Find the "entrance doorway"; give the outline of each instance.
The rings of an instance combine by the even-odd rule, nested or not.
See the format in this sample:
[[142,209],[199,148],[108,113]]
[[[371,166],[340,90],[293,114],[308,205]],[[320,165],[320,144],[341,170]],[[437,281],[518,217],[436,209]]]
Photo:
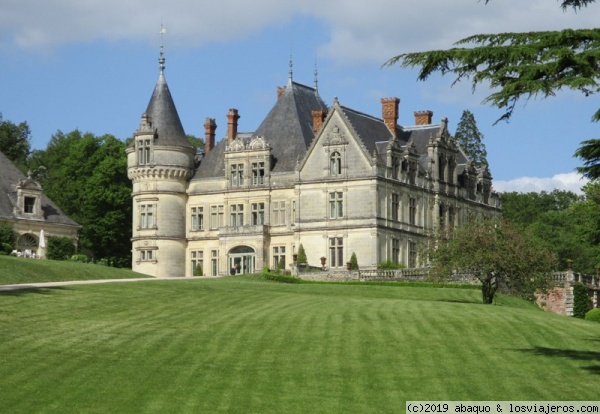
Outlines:
[[230,250],[228,256],[229,268],[230,274],[249,274],[255,272],[255,250],[248,246],[239,246]]

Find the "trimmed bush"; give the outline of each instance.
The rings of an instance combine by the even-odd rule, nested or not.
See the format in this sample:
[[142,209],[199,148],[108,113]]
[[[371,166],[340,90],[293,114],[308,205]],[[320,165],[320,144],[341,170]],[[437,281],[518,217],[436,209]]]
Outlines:
[[307,257],[304,248],[302,244],[300,244],[299,247],[297,255],[297,259],[298,263],[307,263]]
[[196,265],[194,269],[194,276],[203,276],[203,274],[202,267],[200,265]]
[[575,283],[573,286],[573,316],[581,319],[585,318],[586,313],[591,309],[590,299],[588,293],[588,288],[584,284],[580,283]]
[[356,254],[353,252],[350,259],[350,270],[358,270],[359,268]]
[[71,239],[65,237],[52,236],[48,237],[47,258],[53,260],[68,260],[75,252],[75,247]]
[[595,321],[596,322],[600,322],[600,308],[596,308],[588,311],[585,315],[585,320]]
[[382,262],[377,265],[378,269],[401,269],[406,267],[401,263],[397,263],[390,260],[384,262]]
[[71,261],[73,261],[83,263],[87,263],[88,261],[88,259],[86,255],[84,254],[78,254],[71,256]]

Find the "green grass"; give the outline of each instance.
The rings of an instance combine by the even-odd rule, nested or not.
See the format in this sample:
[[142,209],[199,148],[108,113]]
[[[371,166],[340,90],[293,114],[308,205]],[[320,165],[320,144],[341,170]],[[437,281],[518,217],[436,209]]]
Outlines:
[[66,261],[43,260],[19,258],[11,256],[0,255],[0,285],[5,284],[15,284],[39,282],[46,282],[80,280],[109,279],[140,278],[150,277],[149,276],[134,272],[129,269],[121,269],[98,265]]
[[216,413],[391,413],[404,412],[405,400],[597,400],[600,369],[600,324],[546,313],[519,299],[500,296],[496,305],[482,305],[480,292],[473,290],[371,285],[316,284],[290,284],[267,281],[258,276],[181,281],[163,281],[74,286],[0,293],[0,405],[6,413]]

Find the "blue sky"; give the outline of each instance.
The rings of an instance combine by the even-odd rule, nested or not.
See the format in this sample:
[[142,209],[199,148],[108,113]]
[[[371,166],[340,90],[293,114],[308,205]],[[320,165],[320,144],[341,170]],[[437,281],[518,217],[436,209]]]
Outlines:
[[[559,188],[577,191],[582,183],[573,171],[581,162],[572,156],[582,140],[600,137],[598,125],[589,120],[599,105],[599,99],[564,90],[552,99],[520,102],[510,123],[492,124],[503,112],[480,103],[488,91],[484,88],[473,94],[467,82],[451,87],[452,78],[435,76],[426,82],[416,82],[416,71],[381,65],[398,53],[452,47],[452,43],[470,34],[594,27],[600,16],[600,3],[578,12],[563,12],[556,0],[492,0],[488,5],[476,0],[304,0],[296,4],[283,0],[228,0],[227,7],[215,0],[101,0],[0,0],[0,52],[3,58],[0,67],[0,111],[5,119],[16,123],[27,120],[32,131],[32,148],[43,149],[57,129],[67,133],[75,129],[99,135],[107,133],[124,139],[134,134],[158,76],[158,56],[161,43],[165,45],[166,77],[186,132],[201,137],[205,117],[217,118],[217,137],[225,134],[227,109],[236,107],[240,111],[239,131],[254,131],[276,100],[276,86],[286,85],[291,55],[294,80],[312,86],[317,63],[319,93],[328,104],[336,97],[344,105],[375,116],[381,116],[380,97],[400,97],[400,125],[414,124],[413,111],[433,110],[435,123],[447,116],[453,133],[464,109],[472,111],[484,138],[497,191],[532,191]],[[161,41],[161,23],[167,31]]]

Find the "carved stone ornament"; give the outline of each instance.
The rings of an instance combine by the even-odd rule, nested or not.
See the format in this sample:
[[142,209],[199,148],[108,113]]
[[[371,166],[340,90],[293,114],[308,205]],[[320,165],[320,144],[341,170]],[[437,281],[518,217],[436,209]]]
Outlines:
[[338,145],[347,144],[348,142],[344,135],[344,134],[339,128],[337,125],[334,125],[332,129],[327,135],[326,141],[325,141],[324,145]]

